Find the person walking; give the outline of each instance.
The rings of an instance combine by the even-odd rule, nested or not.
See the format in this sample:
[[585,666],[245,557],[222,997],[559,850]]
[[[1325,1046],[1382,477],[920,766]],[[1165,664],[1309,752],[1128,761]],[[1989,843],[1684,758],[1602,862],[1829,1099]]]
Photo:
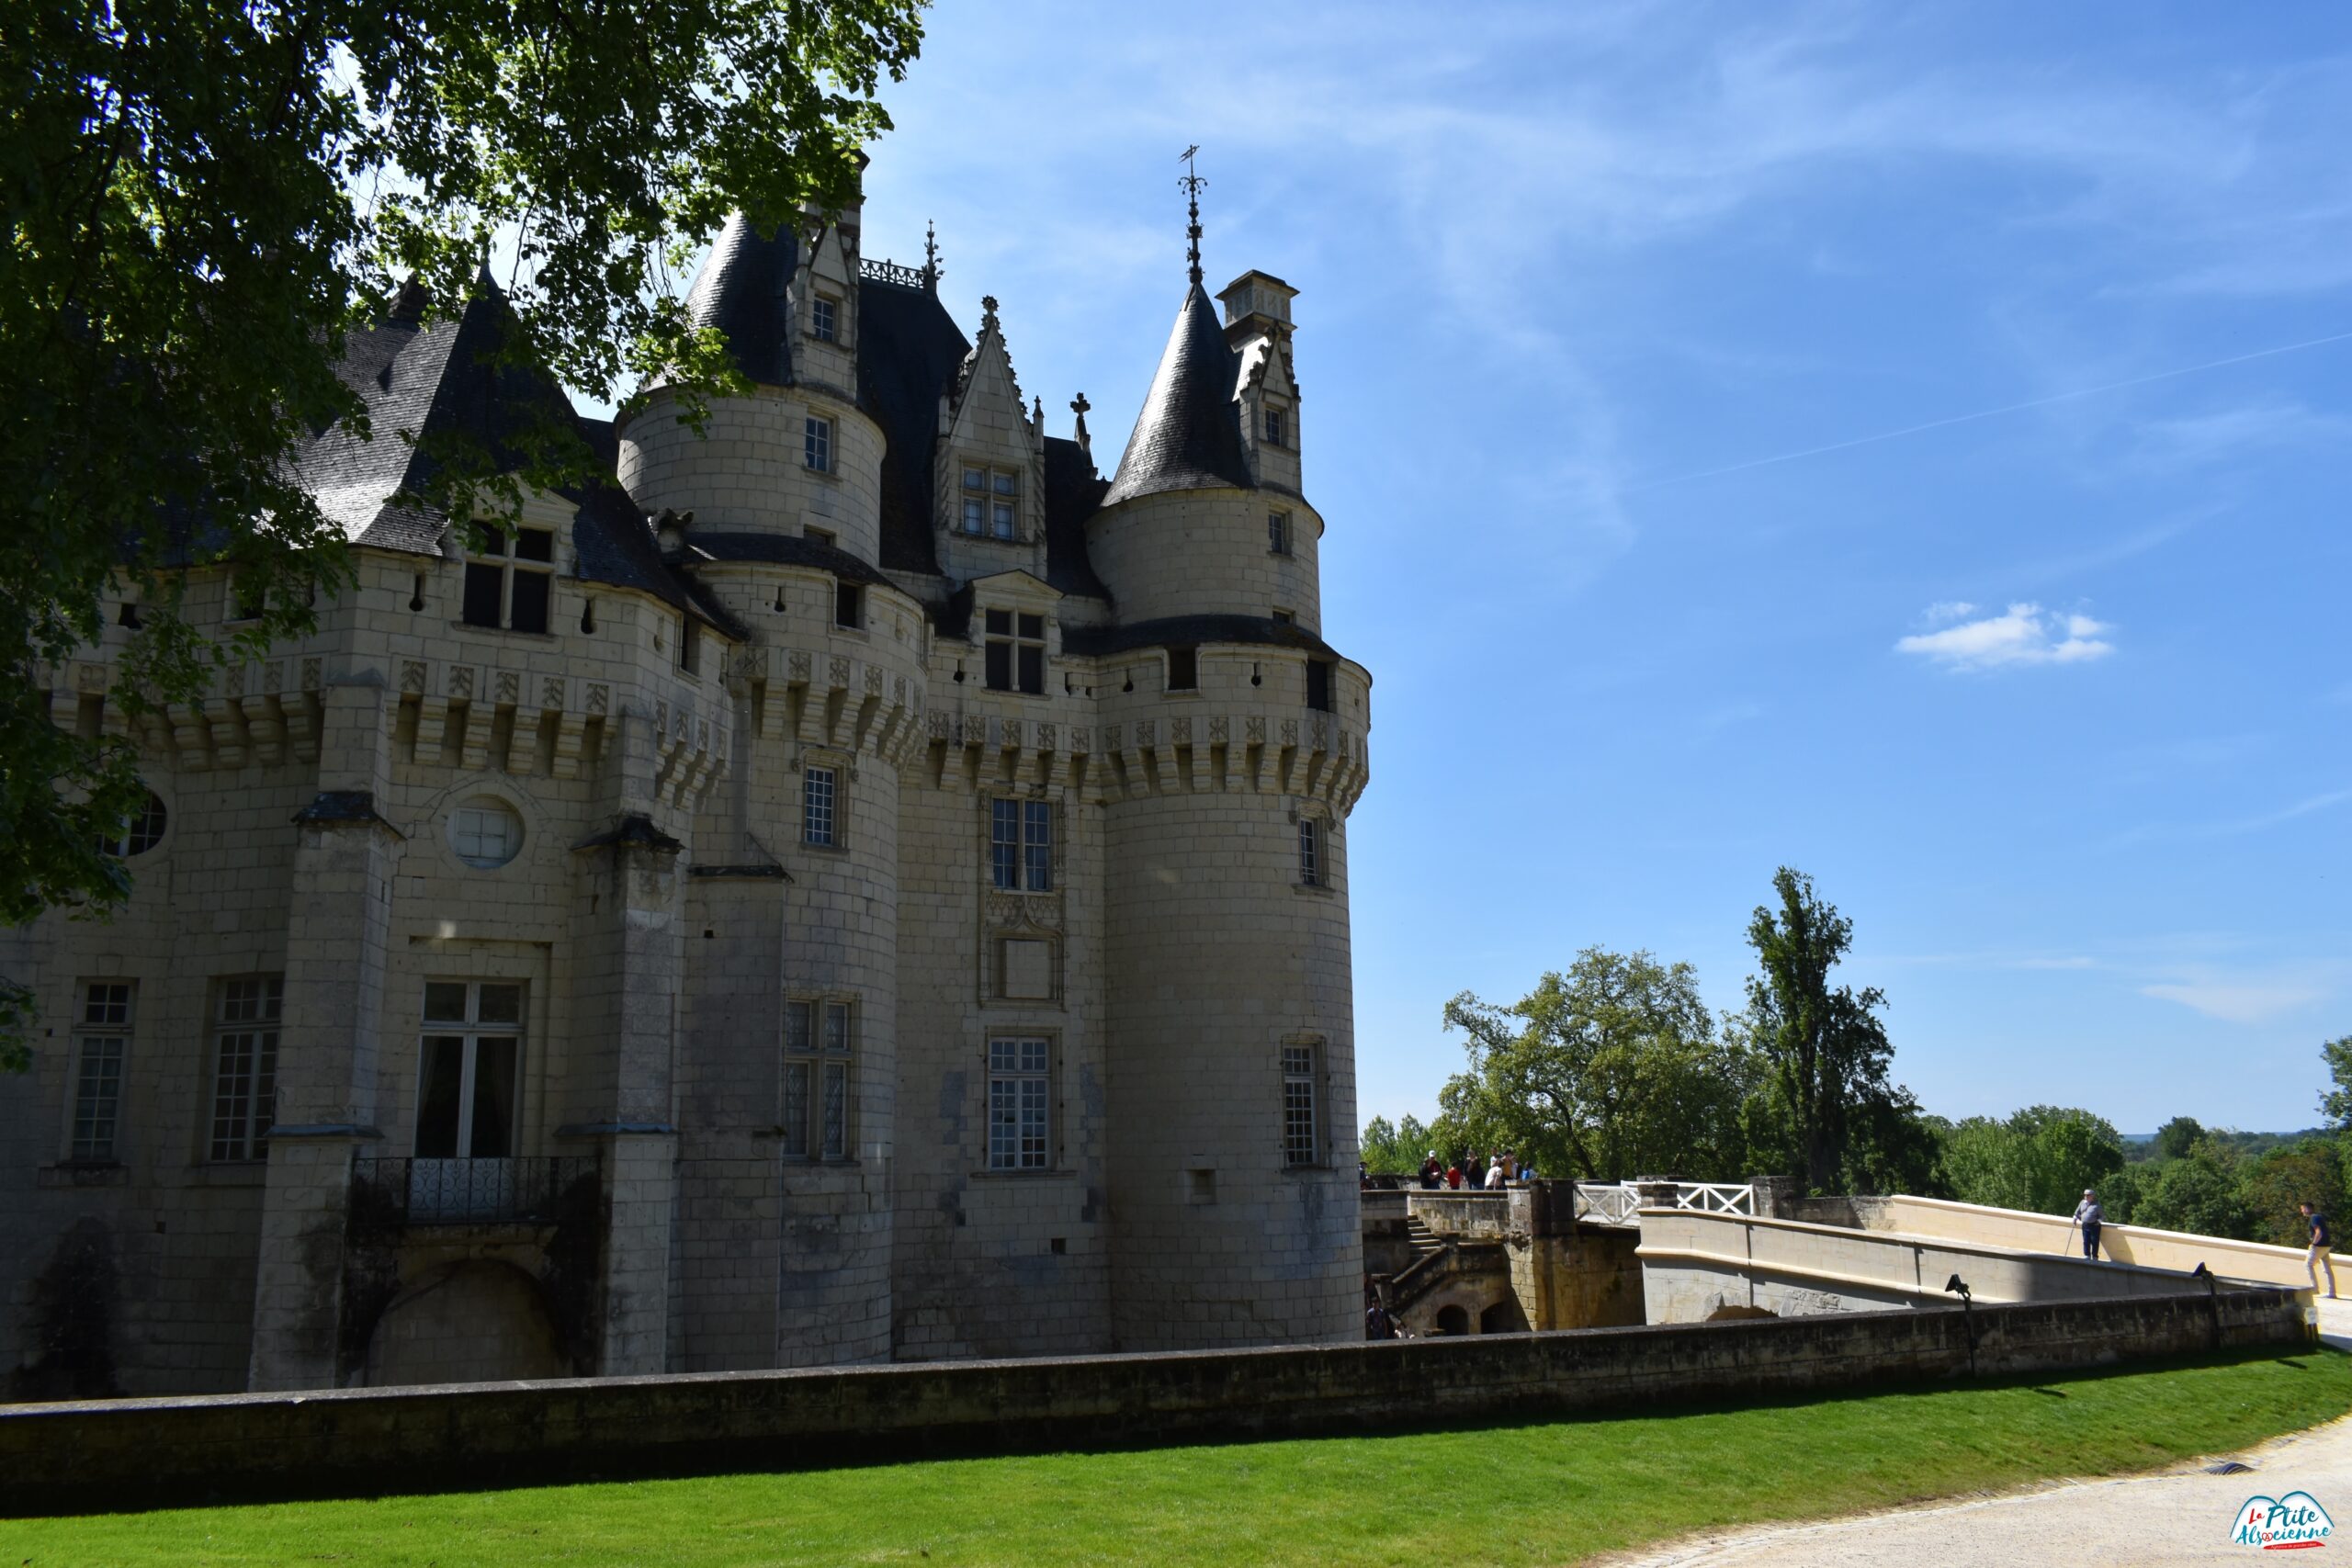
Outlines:
[[2098,1200],[2095,1190],[2086,1189],[2074,1214],[2075,1223],[2080,1227],[2084,1257],[2089,1260],[2099,1260],[2099,1239],[2104,1218],[2102,1206]]
[[2321,1269],[2326,1269],[2325,1299],[2337,1299],[2331,1253],[2334,1243],[2331,1226],[2326,1216],[2315,1211],[2312,1204],[2305,1202],[2298,1206],[2308,1228],[2307,1267],[2315,1293],[2321,1291]]

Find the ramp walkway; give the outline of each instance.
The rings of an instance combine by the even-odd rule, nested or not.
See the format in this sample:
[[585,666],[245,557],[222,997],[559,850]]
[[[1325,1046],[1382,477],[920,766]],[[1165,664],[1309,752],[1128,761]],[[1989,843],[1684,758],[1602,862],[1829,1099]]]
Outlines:
[[[2105,1226],[2099,1262],[2081,1258],[2077,1235],[2063,1217],[1900,1195],[1882,1198],[1806,1200],[1784,1205],[1802,1218],[1645,1206],[1638,1211],[1645,1315],[1650,1323],[1686,1323],[1749,1315],[1797,1315],[1953,1302],[1958,1281],[1974,1300],[1991,1303],[2167,1294],[2238,1281],[2287,1287],[2312,1300],[2303,1254],[2297,1249],[2134,1226]],[[2314,1303],[2314,1323],[2330,1337],[2352,1332],[2346,1303]],[[2352,1259],[2337,1255],[2338,1290],[2352,1293]]]

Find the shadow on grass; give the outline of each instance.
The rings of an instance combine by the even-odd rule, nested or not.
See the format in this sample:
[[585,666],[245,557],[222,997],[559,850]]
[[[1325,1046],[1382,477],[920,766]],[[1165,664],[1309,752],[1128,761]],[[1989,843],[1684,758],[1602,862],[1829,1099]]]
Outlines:
[[[379,1485],[354,1486],[345,1475],[319,1480],[290,1474],[282,1484],[176,1490],[124,1508],[119,1488],[108,1488],[104,1513],[138,1514],[260,1503],[381,1499],[649,1481],[883,1469],[955,1460],[1227,1449],[1350,1438],[1498,1438],[1507,1452],[1510,1435],[1565,1426],[1608,1427],[1659,1417],[1810,1409],[1870,1400],[1935,1401],[1954,1396],[2018,1390],[2061,1400],[2072,1397],[2065,1389],[2154,1372],[2177,1373],[2268,1363],[2300,1371],[2345,1353],[2323,1349],[2297,1357],[2279,1357],[2268,1347],[2183,1358],[2126,1360],[2075,1371],[1919,1382],[1716,1400],[1642,1399],[1616,1406],[1454,1419],[1405,1416],[1385,1421],[1348,1417],[1259,1433],[1238,1428],[1218,1434],[1024,1440],[986,1426],[960,1427],[911,1437],[901,1430],[864,1444],[850,1443],[819,1463],[785,1446],[792,1442],[681,1444],[616,1455],[602,1463],[503,1459],[466,1471],[462,1456],[446,1466],[378,1476]],[[75,1497],[61,1496],[19,1508],[22,1517],[94,1513]]]

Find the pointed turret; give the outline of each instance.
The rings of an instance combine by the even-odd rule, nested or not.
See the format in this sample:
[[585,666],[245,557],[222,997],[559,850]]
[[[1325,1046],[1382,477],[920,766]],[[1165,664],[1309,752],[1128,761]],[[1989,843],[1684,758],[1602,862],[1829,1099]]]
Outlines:
[[798,240],[790,220],[778,221],[774,232],[763,238],[752,220],[740,213],[730,218],[710,251],[686,299],[686,315],[695,327],[716,327],[724,336],[737,367],[752,381],[772,386],[791,385],[793,323],[788,294],[800,263]]
[[1129,442],[1103,502],[1106,507],[1136,498],[1177,490],[1253,487],[1234,399],[1238,369],[1215,306],[1197,280],[1190,286]]

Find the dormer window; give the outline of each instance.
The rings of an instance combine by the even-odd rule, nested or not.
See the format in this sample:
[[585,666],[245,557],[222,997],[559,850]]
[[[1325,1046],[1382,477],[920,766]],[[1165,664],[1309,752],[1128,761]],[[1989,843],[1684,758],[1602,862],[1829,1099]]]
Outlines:
[[831,472],[833,443],[833,425],[831,420],[809,415],[805,422],[804,460],[806,468],[819,472]]
[[1041,694],[1045,692],[1045,629],[1044,615],[991,608],[985,613],[986,636],[984,645],[986,684],[989,690]]
[[810,335],[818,340],[831,343],[838,341],[838,300],[821,294],[815,297],[811,303]]
[[962,469],[962,495],[961,531],[969,536],[1012,540],[1018,536],[1019,475],[1012,469],[966,466]]
[[467,626],[544,634],[548,630],[552,592],[553,531],[528,527],[516,530],[511,540],[504,533],[485,530],[489,536],[466,566],[462,619]]
[[1264,445],[1279,447],[1288,445],[1286,411],[1270,407],[1263,412]]

